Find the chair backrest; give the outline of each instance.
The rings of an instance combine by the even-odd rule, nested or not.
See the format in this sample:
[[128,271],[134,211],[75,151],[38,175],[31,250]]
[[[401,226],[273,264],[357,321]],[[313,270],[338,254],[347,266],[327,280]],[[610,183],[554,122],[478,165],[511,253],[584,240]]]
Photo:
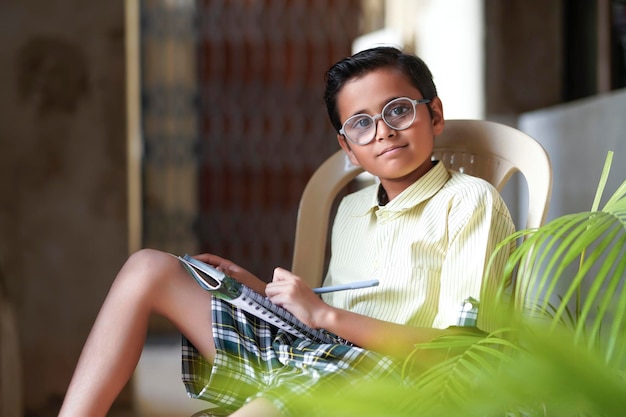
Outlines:
[[[500,191],[515,172],[519,171],[525,178],[528,185],[528,201],[527,228],[536,228],[542,225],[546,218],[552,187],[552,172],[549,157],[541,145],[530,136],[514,128],[498,123],[479,120],[446,120],[443,133],[435,139],[433,158],[441,161],[449,168],[482,178],[491,183]],[[307,184],[302,195],[297,219],[292,271],[305,279],[313,286],[319,286],[323,277],[330,212],[337,195],[351,181],[364,170],[352,165],[341,149],[327,159],[316,171]]]

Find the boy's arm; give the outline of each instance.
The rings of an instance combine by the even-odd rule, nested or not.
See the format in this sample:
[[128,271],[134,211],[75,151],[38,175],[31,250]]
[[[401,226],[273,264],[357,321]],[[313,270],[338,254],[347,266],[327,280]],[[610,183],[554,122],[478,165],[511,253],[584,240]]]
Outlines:
[[344,338],[361,347],[387,355],[404,358],[413,351],[416,344],[428,342],[439,336],[454,331],[449,329],[440,329],[408,326],[384,321],[333,307],[325,303],[325,307],[320,309],[316,315],[315,327],[321,327]]
[[488,264],[497,244],[514,231],[514,226],[506,209],[501,200],[497,199],[491,204],[486,204],[471,213],[469,217],[463,220],[463,224],[454,236],[443,264],[440,279],[440,295],[437,315],[434,322],[434,326],[441,328],[455,325],[459,315],[459,310],[464,299],[470,297],[481,301],[478,318],[478,327],[485,330],[492,330],[494,317],[490,317],[493,310],[491,302],[502,279],[503,268],[510,251],[499,251],[489,277],[485,276]]
[[413,351],[415,344],[429,341],[440,335],[454,330],[445,330],[430,328],[421,328],[388,322],[333,307],[321,300],[310,288],[303,279],[282,268],[276,268],[272,282],[266,286],[266,293],[271,301],[287,309],[299,319],[312,328],[323,328],[361,347],[387,355],[403,357]]

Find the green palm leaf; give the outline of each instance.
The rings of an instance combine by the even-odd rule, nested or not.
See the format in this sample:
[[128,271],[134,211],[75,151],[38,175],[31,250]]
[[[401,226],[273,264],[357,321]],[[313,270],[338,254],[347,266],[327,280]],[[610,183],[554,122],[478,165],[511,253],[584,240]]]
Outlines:
[[[503,248],[510,242],[523,237],[524,241],[511,256],[505,270],[504,283],[515,276],[514,297],[514,308],[519,311],[539,311],[552,322],[552,327],[559,326],[565,321],[570,321],[575,329],[575,341],[591,348],[604,348],[606,361],[611,361],[615,353],[624,350],[616,345],[617,335],[624,328],[625,312],[624,273],[626,266],[626,182],[622,183],[603,208],[598,210],[612,161],[612,153],[609,152],[591,211],[562,216],[536,230],[527,230],[510,237],[498,248]],[[504,291],[500,291],[498,303],[504,302]],[[608,332],[603,333],[603,327],[608,327]]]

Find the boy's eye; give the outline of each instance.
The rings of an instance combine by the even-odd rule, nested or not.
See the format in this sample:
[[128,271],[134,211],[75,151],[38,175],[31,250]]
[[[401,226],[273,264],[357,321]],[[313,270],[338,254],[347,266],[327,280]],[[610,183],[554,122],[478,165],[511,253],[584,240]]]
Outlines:
[[355,119],[351,121],[350,126],[353,129],[363,130],[368,128],[371,126],[372,122],[371,118],[368,116],[359,116],[354,118]]
[[410,111],[410,107],[405,104],[399,104],[390,108],[385,114],[391,117],[399,117],[404,115]]

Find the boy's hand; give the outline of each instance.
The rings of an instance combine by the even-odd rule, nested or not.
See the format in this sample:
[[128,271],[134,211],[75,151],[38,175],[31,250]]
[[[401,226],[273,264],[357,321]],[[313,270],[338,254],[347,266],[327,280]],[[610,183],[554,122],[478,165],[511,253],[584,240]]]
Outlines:
[[216,268],[220,270],[226,274],[234,278],[238,278],[235,275],[238,273],[245,271],[245,273],[250,273],[237,265],[231,261],[220,256],[208,253],[204,253],[193,256],[203,262],[207,263]]
[[231,277],[251,288],[258,293],[263,294],[265,290],[266,283],[252,273],[229,260],[214,254],[204,253],[193,256],[197,259],[211,265]]
[[273,281],[266,286],[265,292],[270,301],[286,309],[296,316],[300,321],[313,328],[323,327],[318,324],[320,314],[328,305],[317,296],[303,279],[282,268],[276,268],[274,272]]

